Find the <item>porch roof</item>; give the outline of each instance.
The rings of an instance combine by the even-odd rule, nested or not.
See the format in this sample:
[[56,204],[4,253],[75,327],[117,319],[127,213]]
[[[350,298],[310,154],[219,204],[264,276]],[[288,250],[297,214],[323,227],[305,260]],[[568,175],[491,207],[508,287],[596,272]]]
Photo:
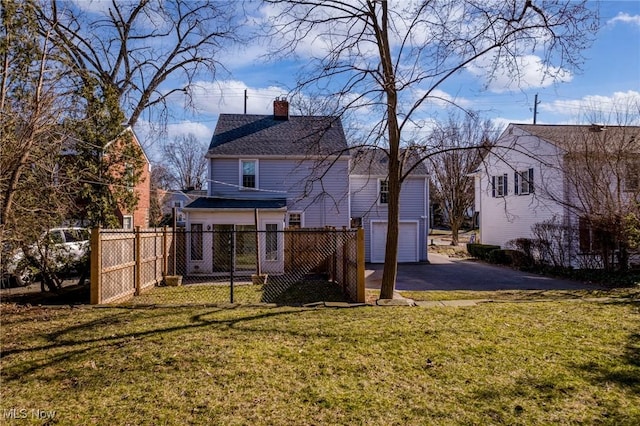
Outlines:
[[220,209],[231,210],[242,210],[265,209],[282,209],[286,208],[287,203],[285,198],[267,199],[236,199],[228,198],[206,197],[200,197],[185,207],[184,210]]

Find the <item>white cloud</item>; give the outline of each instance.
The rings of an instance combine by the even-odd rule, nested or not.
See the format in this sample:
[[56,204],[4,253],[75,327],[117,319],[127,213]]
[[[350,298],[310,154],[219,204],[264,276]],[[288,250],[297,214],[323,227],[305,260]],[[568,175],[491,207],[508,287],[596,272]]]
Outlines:
[[208,142],[212,138],[213,130],[203,123],[186,120],[178,123],[167,124],[167,136],[170,141],[177,137],[193,134],[196,139],[204,143]]
[[607,21],[607,25],[614,25],[617,23],[621,23],[634,25],[640,27],[640,15],[630,15],[627,13],[619,12],[617,16]]
[[[259,88],[254,88],[248,87],[244,82],[236,80],[223,80],[215,82],[203,82],[205,81],[194,82],[190,89],[194,109],[200,114],[240,113],[244,113],[244,91],[247,90],[247,114],[268,114],[272,112],[272,106],[274,98],[288,95],[287,91],[280,87],[274,86],[270,86]],[[186,107],[186,99],[182,97],[174,102],[181,103],[180,107]]]
[[588,95],[578,99],[557,100],[550,103],[541,103],[539,108],[543,111],[574,117],[572,121],[581,122],[596,122],[606,124],[637,124],[639,117],[637,117],[640,104],[640,92],[630,90],[625,92],[614,92],[611,96],[599,95]]
[[570,70],[545,64],[539,56],[531,55],[517,57],[514,63],[510,64],[502,63],[492,70],[493,59],[489,57],[483,58],[466,69],[475,76],[487,78],[486,86],[491,92],[500,93],[519,90],[525,90],[548,87],[555,83],[562,82],[569,82],[574,78]]

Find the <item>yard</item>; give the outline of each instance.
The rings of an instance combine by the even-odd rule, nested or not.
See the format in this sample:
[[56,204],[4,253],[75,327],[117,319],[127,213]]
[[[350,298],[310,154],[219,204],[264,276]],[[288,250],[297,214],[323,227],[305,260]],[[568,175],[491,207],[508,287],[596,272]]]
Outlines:
[[23,413],[31,423],[43,424],[42,417],[49,416],[58,424],[414,424],[640,424],[640,305],[634,292],[604,302],[572,301],[557,297],[554,301],[519,303],[488,303],[466,308],[362,307],[347,309],[276,307],[199,307],[132,309],[124,307],[92,308],[49,308],[2,305],[2,401],[3,423]]

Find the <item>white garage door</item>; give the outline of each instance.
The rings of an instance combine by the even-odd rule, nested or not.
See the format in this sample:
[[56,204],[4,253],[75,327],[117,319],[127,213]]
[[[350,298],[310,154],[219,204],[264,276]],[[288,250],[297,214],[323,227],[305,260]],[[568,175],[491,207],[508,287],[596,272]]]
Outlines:
[[[399,228],[398,262],[418,262],[418,223],[412,222],[400,222]],[[371,230],[371,263],[384,263],[387,227],[387,222],[373,222]]]

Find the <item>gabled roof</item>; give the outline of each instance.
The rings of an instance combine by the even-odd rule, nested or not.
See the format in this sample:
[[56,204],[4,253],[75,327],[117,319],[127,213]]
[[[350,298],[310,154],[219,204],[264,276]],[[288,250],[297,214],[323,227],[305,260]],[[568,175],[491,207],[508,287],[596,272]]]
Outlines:
[[640,126],[613,126],[591,125],[555,125],[511,124],[511,126],[518,128],[531,135],[536,136],[549,142],[567,151],[574,151],[581,150],[591,142],[598,140],[604,141],[611,146],[619,147],[623,144],[630,148],[635,148],[634,152],[637,152],[640,147]]
[[[388,155],[382,148],[373,148],[356,149],[352,149],[353,154],[352,158],[351,175],[363,176],[367,175],[378,176],[384,176],[388,175]],[[411,176],[424,176],[428,175],[428,171],[423,161],[411,171]],[[404,167],[405,171],[408,166],[416,164],[418,157],[410,154],[409,163]]]
[[336,117],[324,116],[291,116],[287,119],[275,119],[273,115],[220,114],[207,156],[302,156],[325,155],[349,155],[347,142],[340,119]]

